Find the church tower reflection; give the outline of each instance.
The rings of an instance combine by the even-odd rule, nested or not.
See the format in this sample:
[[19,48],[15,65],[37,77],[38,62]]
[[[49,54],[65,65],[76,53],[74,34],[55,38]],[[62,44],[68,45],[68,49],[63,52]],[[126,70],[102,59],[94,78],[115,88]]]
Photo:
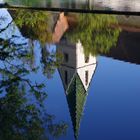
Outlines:
[[66,42],[62,43],[60,43],[58,48],[58,52],[63,54],[63,61],[61,65],[58,70],[65,90],[67,100],[70,113],[74,131],[75,139],[78,139],[78,136],[80,127],[80,123],[84,108],[84,106],[86,102],[86,98],[88,94],[88,89],[90,85],[90,83],[95,72],[96,67],[97,63],[96,61],[96,57],[91,56],[91,55],[87,57],[84,55],[84,51],[82,45],[79,40],[79,42],[75,45],[73,45]]

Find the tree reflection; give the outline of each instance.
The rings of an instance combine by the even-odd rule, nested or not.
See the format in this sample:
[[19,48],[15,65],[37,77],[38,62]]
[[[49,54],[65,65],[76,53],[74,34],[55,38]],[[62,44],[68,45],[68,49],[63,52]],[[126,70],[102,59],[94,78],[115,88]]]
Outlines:
[[[51,47],[53,28],[53,26],[55,23],[53,19],[55,16],[52,16],[53,15],[49,12],[45,11],[24,10],[13,10],[15,11],[10,11],[14,19],[14,21],[19,28],[22,33],[24,37],[29,38],[32,49],[34,46],[34,42],[36,39],[39,43],[41,48],[41,60],[43,72],[48,78],[51,78],[54,73],[56,68],[61,62],[61,55],[56,53],[54,50],[54,52],[50,52],[49,49]],[[56,18],[57,16],[56,14]],[[33,56],[32,54],[31,56]]]
[[11,11],[12,15],[14,18],[14,22],[15,22],[17,26],[21,28],[21,33],[22,31],[23,35],[33,40],[39,40],[42,44],[46,44],[47,41],[48,43],[52,41],[52,29],[50,27],[51,25],[49,24],[52,24],[50,19],[51,15],[52,14],[48,12],[29,10],[13,10],[15,11]]
[[[0,38],[0,62],[1,66],[0,71],[0,91],[1,95],[0,104],[0,124],[1,128],[0,133],[0,139],[8,139],[10,138],[14,140],[17,139],[49,139],[50,136],[59,137],[66,133],[67,126],[64,122],[60,123],[54,123],[54,117],[46,113],[43,103],[47,96],[45,90],[45,84],[38,83],[32,79],[30,79],[30,75],[35,75],[40,69],[34,65],[35,58],[34,49],[37,43],[40,48],[40,62],[43,74],[50,78],[51,78],[55,71],[56,67],[58,67],[63,57],[61,53],[57,53],[51,49],[50,49],[53,45],[50,44],[52,40],[53,29],[57,20],[57,16],[52,15],[48,12],[35,11],[27,10],[14,10],[10,11],[15,23],[19,28],[25,38],[21,38],[17,35],[12,35],[11,38]],[[100,53],[104,53],[108,51],[111,47],[116,45],[120,30],[121,29],[115,28],[111,28],[112,24],[117,24],[116,18],[114,16],[102,15],[80,14],[76,15],[74,14],[70,15],[66,15],[68,20],[70,29],[66,34],[67,39],[74,43],[74,44],[78,42],[83,46],[86,55],[92,54],[93,55]],[[4,29],[0,29],[1,34],[13,22],[10,21]]]
[[[68,18],[72,16],[74,17],[75,23],[74,22],[70,24],[76,24],[67,34],[68,39],[73,42],[78,42],[79,39],[84,47],[85,54],[87,55],[91,53],[93,55],[100,53],[105,53],[109,51],[111,47],[116,46],[117,41],[119,36],[120,30],[119,28],[112,28],[111,26],[115,24],[116,25],[118,24],[117,21],[116,17],[111,15],[106,15],[88,14],[79,14],[75,15],[75,14],[69,16],[69,13],[67,16]],[[71,20],[68,21],[71,22]]]
[[[38,73],[38,67],[31,68],[27,63],[33,56],[32,50],[29,46],[26,39],[22,39],[18,36],[13,35],[9,38],[1,37],[0,40],[0,129],[0,140],[7,140],[9,139],[14,140],[24,140],[33,139],[37,140],[44,139],[48,139],[52,136],[57,138],[61,136],[66,133],[67,128],[67,124],[63,122],[57,123],[54,122],[54,116],[47,113],[44,107],[43,103],[47,96],[45,89],[45,84],[40,83],[33,80],[29,78],[31,74]],[[5,28],[1,29],[0,33],[3,33],[8,27],[7,25]]]
[[41,52],[42,56],[41,60],[43,68],[43,72],[45,76],[46,75],[48,78],[52,78],[52,76],[54,73],[57,67],[61,64],[62,60],[62,56],[63,58],[62,54],[55,51],[49,51],[50,46],[51,47],[49,44],[45,47],[46,46],[42,47],[41,48]]

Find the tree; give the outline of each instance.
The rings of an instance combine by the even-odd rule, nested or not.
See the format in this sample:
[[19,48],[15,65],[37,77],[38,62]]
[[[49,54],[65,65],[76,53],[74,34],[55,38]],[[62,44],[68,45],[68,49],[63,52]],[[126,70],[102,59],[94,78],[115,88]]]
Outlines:
[[66,33],[66,35],[71,42],[75,43],[79,41],[80,40],[84,48],[85,54],[87,55],[91,54],[94,55],[100,53],[104,53],[108,52],[111,47],[116,46],[117,41],[119,36],[120,30],[119,28],[114,28],[110,27],[114,24],[117,24],[117,21],[115,16],[111,15],[106,15],[88,14],[81,14],[83,13],[75,15],[74,14],[75,19],[77,22],[77,23],[76,27],[75,27]]
[[49,12],[45,11],[46,12],[42,11],[28,10],[13,10],[15,11],[10,11],[14,19],[14,21],[18,27],[19,27],[21,31],[24,36],[31,39],[32,40],[36,40],[40,41],[41,45],[42,43],[43,45],[52,41],[52,29],[50,27],[52,23],[51,22],[50,17],[51,19],[51,14]]
[[[44,107],[43,101],[47,98],[47,94],[45,91],[46,85],[33,80],[29,78],[31,73],[36,73],[39,69],[34,67],[34,68],[30,67],[27,62],[31,59],[33,54],[31,50],[26,41],[18,42],[18,43],[14,40],[20,40],[18,36],[13,36],[7,39],[0,38],[0,128],[1,126],[0,133],[0,139],[3,140],[10,140],[8,139],[15,140],[48,140],[50,136],[56,137],[56,138],[66,133],[67,128],[67,124],[63,122],[54,123],[54,116],[48,114]],[[8,27],[7,25],[6,28],[0,30],[0,33],[4,32]],[[35,100],[32,102],[29,97],[33,97],[31,98]],[[10,24],[12,23],[7,23]]]
[[[49,53],[48,48],[52,46],[50,45],[52,41],[52,32],[53,28],[52,23],[53,16],[49,12],[45,11],[24,10],[13,10],[15,11],[10,11],[13,17],[14,17],[14,21],[19,28],[22,33],[22,35],[30,40],[31,48],[34,48],[34,42],[36,39],[39,43],[41,47],[41,60],[43,72],[48,78],[51,78],[56,68],[61,62],[61,55],[56,52],[50,52]],[[33,63],[33,56],[31,60]],[[32,56],[34,55],[30,55]]]

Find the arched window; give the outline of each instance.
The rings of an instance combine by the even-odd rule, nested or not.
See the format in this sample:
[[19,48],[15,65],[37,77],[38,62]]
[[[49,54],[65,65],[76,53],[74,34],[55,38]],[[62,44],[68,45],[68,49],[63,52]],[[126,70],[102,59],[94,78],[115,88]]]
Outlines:
[[89,61],[89,56],[85,56],[85,63],[88,63]]
[[69,60],[69,55],[66,53],[64,53],[64,62],[68,62]]
[[87,71],[85,71],[85,84],[87,87],[89,80],[89,78],[88,80],[89,76],[89,72]]

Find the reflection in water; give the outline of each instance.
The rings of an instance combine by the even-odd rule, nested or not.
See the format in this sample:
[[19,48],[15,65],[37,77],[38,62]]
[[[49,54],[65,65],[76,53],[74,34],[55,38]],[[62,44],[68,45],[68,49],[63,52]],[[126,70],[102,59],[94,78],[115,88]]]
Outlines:
[[6,140],[10,139],[13,140],[18,139],[16,140],[34,139],[38,140],[43,139],[48,139],[52,136],[56,138],[61,136],[66,133],[67,126],[64,122],[60,123],[55,123],[53,115],[49,115],[44,107],[43,103],[46,99],[47,95],[45,91],[45,87],[46,85],[42,82],[38,81],[31,76],[39,72],[39,68],[37,66],[31,67],[29,61],[32,62],[32,58],[34,55],[28,39],[25,39],[21,34],[14,22],[13,22],[11,17],[7,10],[2,9],[0,13],[1,15],[0,24],[1,22],[0,29],[0,55],[1,53],[0,60],[0,128],[1,126],[0,133],[0,140]]
[[[139,33],[132,32],[133,27],[129,31],[130,24],[124,25],[120,24],[119,18],[115,16],[103,15],[61,13],[54,13],[38,11],[24,10],[12,10],[0,9],[0,81],[0,124],[1,128],[0,133],[0,139],[23,139],[47,139],[53,137],[59,137],[66,133],[67,128],[67,124],[63,122],[61,123],[54,123],[53,116],[48,114],[43,104],[46,98],[46,83],[43,81],[38,81],[40,77],[52,78],[57,68],[62,81],[65,92],[74,131],[75,138],[78,139],[80,127],[80,123],[86,102],[89,87],[96,69],[97,64],[96,55],[102,55],[109,56],[121,60],[139,64],[139,56],[138,54],[139,50],[138,46],[139,42]],[[137,49],[132,53],[132,46],[133,46]],[[58,45],[51,45],[52,42]],[[40,55],[39,59],[37,59],[37,55]],[[125,54],[122,54],[121,48]],[[134,28],[138,31],[138,27]]]
[[58,49],[59,53],[62,53],[64,57],[63,56],[63,61],[60,67],[59,68],[59,73],[62,80],[63,85],[66,93],[66,96],[70,113],[74,131],[75,138],[78,139],[78,135],[80,127],[80,121],[83,113],[84,107],[88,93],[88,88],[89,90],[90,83],[95,72],[96,67],[97,63],[96,61],[96,57],[90,55],[89,57],[85,56],[82,44],[79,42],[75,44],[71,44],[67,42],[63,42],[65,43],[60,43]]
[[42,45],[43,43],[43,45],[52,41],[52,37],[53,23],[54,25],[53,21],[54,20],[50,18],[52,18],[51,13],[47,12],[38,11],[26,10],[9,10],[9,11],[14,19],[14,20],[16,24],[20,29],[22,33],[25,37],[30,38],[32,40],[39,40]]
[[[70,26],[71,25],[75,24],[75,26],[72,26],[70,31],[66,35],[71,42],[76,42],[79,40],[80,40],[84,48],[84,51],[86,55],[92,54],[93,56],[104,52],[105,53],[107,53],[110,49],[111,48],[116,46],[120,31],[120,29],[118,26],[118,22],[116,18],[116,16],[110,15],[105,15],[87,14],[89,15],[83,14],[78,14],[74,16],[75,21],[76,19],[76,23],[70,18],[69,20],[69,15],[67,15]],[[71,15],[70,16],[71,18]]]
[[[37,32],[35,32],[37,27],[39,31],[42,28],[39,26],[40,22],[44,22],[48,14],[40,13],[33,13],[33,15],[41,16],[33,22],[29,23],[31,16],[30,10],[28,14],[28,12],[22,11],[18,12],[16,18],[14,23],[11,16],[6,10],[2,10],[3,15],[8,16],[7,25],[1,29],[1,45],[4,47],[12,47],[8,55],[6,53],[5,58],[1,59],[2,63],[6,63],[7,66],[1,69],[5,75],[6,79],[2,80],[1,87],[2,88],[7,86],[6,90],[1,91],[5,94],[1,100],[2,103],[8,102],[9,110],[5,107],[5,110],[9,112],[9,114],[14,114],[12,120],[16,119],[18,123],[22,123],[22,118],[25,123],[25,125],[16,126],[17,125],[15,121],[11,122],[9,128],[3,127],[4,131],[8,129],[8,130],[12,130],[12,125],[16,125],[15,126],[16,131],[3,133],[2,139],[6,137],[14,139],[18,136],[21,137],[33,137],[39,139],[46,136],[42,135],[44,130],[43,129],[44,119],[39,117],[40,108],[38,108],[26,98],[26,94],[29,92],[33,92],[33,95],[39,100],[40,107],[44,105],[40,103],[43,102],[44,96],[41,95],[46,95],[42,90],[45,85],[41,84],[32,84],[33,80],[26,78],[31,73],[37,72],[38,69],[35,67],[34,60],[34,47],[30,47],[27,45],[34,45],[35,42],[33,40],[37,38],[43,45],[41,49],[42,57],[42,62],[44,66],[44,70],[49,68],[48,72],[52,71],[49,66],[50,64],[51,68],[54,65],[55,59],[60,60],[55,54],[49,53],[44,45],[46,40],[47,42],[49,37],[43,40]],[[75,137],[78,137],[80,122],[89,86],[96,67],[96,58],[92,56],[85,56],[83,48],[80,42],[75,45],[66,44],[60,43],[58,49],[58,54],[64,54],[64,60],[59,70],[66,92],[67,99],[72,120],[74,129]],[[46,118],[49,117],[50,124],[47,119],[48,128],[50,133],[55,136],[58,136],[64,133],[66,129],[66,124],[53,124],[52,121],[51,116],[46,113],[44,117],[43,113],[41,116]],[[21,34],[16,24],[20,27],[22,32],[26,37],[30,36],[30,39],[25,39]],[[31,136],[27,134],[28,126],[33,131],[34,130],[36,134],[29,132]],[[48,22],[46,22],[43,29],[47,32]],[[2,116],[1,120],[6,117],[6,113],[2,112]],[[28,67],[25,62],[31,61],[31,66]],[[10,104],[12,104],[11,100],[14,100],[16,109]],[[9,121],[4,121],[0,123],[3,126]],[[24,32],[25,28],[31,31],[33,33],[28,32]],[[6,96],[12,95],[13,98],[8,98],[7,100]],[[26,20],[22,20],[22,17],[26,15]],[[14,66],[14,61],[20,63]],[[14,53],[10,58],[6,58],[13,53]],[[9,35],[9,29],[12,32]],[[15,10],[13,14],[17,14]],[[7,42],[7,46],[3,46]],[[22,129],[25,131],[23,135]],[[21,42],[19,45],[17,41]],[[18,100],[22,103],[20,105]],[[35,126],[31,123],[35,123]],[[39,132],[36,132],[37,128]],[[11,133],[8,136],[7,133]],[[15,52],[13,52],[13,47]],[[25,114],[26,110],[28,112]],[[28,121],[31,126],[29,126]],[[0,105],[3,107],[3,104]],[[12,13],[13,11],[9,11]],[[0,53],[4,53],[3,51]],[[2,54],[2,58],[4,55]],[[10,76],[6,76],[8,74]],[[40,131],[40,135],[38,134]],[[15,94],[14,96],[13,91]],[[17,86],[14,85],[17,84]],[[17,115],[17,117],[14,116]]]
[[[56,43],[60,42],[63,37],[67,38],[69,40],[74,43],[80,40],[84,48],[84,51],[87,56],[90,54],[94,55],[99,53],[108,52],[110,48],[116,46],[120,31],[120,28],[118,28],[118,22],[115,16],[103,15],[88,14],[88,15],[84,14],[58,13],[53,13],[37,11],[25,10],[16,10],[18,11],[13,10],[15,11],[10,11],[13,17],[15,22],[21,29],[22,34],[27,37],[33,40],[39,40],[43,45],[47,42],[52,42]],[[82,28],[85,27],[87,28]]]
[[[134,28],[134,31],[128,32],[129,31],[125,31],[121,32],[120,36],[118,40],[117,47],[112,47],[109,52],[105,54],[106,53],[102,54],[108,57],[111,57],[115,59],[127,62],[138,64],[140,64],[140,54],[139,56],[140,50],[140,46],[139,48],[140,40],[140,31],[139,33],[137,29],[137,33]],[[129,29],[131,29],[130,27]]]

